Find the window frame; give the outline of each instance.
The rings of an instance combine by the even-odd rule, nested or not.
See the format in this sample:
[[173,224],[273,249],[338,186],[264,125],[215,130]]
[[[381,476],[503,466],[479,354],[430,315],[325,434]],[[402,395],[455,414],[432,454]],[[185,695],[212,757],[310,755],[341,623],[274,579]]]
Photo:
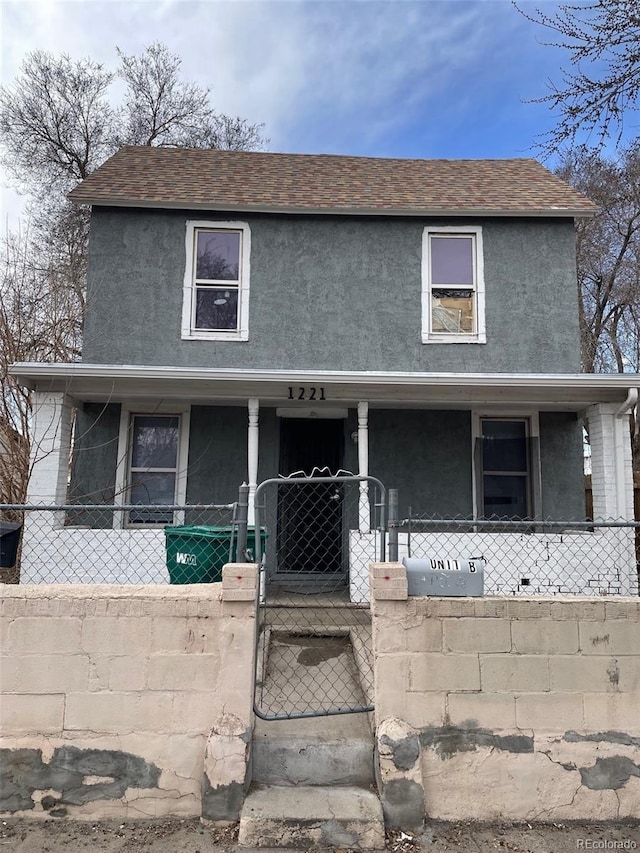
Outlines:
[[[181,328],[181,339],[186,340],[246,341],[249,337],[249,304],[251,235],[249,223],[241,221],[206,220],[187,220],[185,240],[185,273],[184,277]],[[198,289],[195,276],[196,266],[197,235],[199,231],[240,232],[240,245],[238,293],[238,321],[236,330],[209,330],[196,328],[195,323],[196,293]],[[236,283],[229,286],[236,289]],[[228,286],[223,283],[221,287]]]
[[[483,231],[481,226],[430,226],[424,228],[423,234],[422,255],[422,343],[486,343]],[[432,290],[449,289],[443,285],[432,284],[431,256],[431,238],[440,236],[454,238],[468,236],[473,238],[474,256],[474,281],[472,286],[451,286],[451,289],[472,290],[474,294],[474,306],[475,328],[474,332],[441,332],[432,330]]]
[[[482,420],[525,421],[528,463],[527,488],[529,508],[529,520],[539,520],[542,511],[541,484],[541,467],[539,411],[524,411],[488,410],[480,409],[472,411],[472,434],[471,438],[473,515],[474,520],[484,520],[483,481],[484,471],[481,458],[476,465],[476,452],[481,452]],[[475,450],[480,446],[480,451]]]
[[[190,427],[190,405],[146,404],[123,402],[121,406],[118,445],[118,458],[116,472],[116,492],[114,503],[121,506],[128,505],[130,500],[133,423],[136,416],[178,417],[178,439],[174,504],[183,506],[186,502],[187,475]],[[168,522],[146,523],[129,522],[128,511],[114,512],[113,527],[119,529],[155,529],[164,527]],[[182,523],[184,513],[175,511],[172,523]]]

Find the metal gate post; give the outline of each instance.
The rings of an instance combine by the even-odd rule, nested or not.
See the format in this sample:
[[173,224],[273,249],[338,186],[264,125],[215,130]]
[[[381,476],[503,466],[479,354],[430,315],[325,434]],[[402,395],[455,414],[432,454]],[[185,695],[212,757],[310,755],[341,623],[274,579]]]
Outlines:
[[249,487],[245,482],[239,488],[237,524],[237,538],[236,561],[242,563],[247,562],[247,534],[248,512],[248,503]]
[[398,562],[398,529],[399,525],[398,508],[398,489],[388,489],[388,521],[389,541],[388,552],[389,562]]

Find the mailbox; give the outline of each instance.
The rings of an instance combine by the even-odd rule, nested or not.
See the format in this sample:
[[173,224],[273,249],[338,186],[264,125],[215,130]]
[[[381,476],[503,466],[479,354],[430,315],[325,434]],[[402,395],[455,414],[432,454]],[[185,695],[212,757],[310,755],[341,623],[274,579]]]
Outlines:
[[483,557],[455,558],[435,558],[403,558],[403,564],[407,570],[408,594],[418,596],[482,596],[484,588],[484,570],[486,563]]

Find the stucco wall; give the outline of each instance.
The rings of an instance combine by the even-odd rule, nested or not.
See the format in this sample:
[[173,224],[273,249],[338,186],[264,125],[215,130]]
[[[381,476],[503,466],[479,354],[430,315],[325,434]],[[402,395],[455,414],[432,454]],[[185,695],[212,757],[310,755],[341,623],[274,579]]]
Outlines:
[[[473,514],[471,416],[468,410],[391,410],[371,409],[369,413],[369,472],[380,479],[387,487],[399,489],[400,517],[407,517],[411,506],[414,516],[469,517]],[[243,407],[193,405],[191,409],[188,466],[187,503],[227,503],[237,500],[238,485],[247,479],[247,408]],[[540,412],[540,461],[542,484],[542,517],[571,520],[584,519],[584,494],[581,426],[574,413]],[[115,405],[86,404],[79,414],[71,484],[71,499],[77,501],[110,503],[114,492],[120,407]],[[273,407],[260,409],[259,462],[258,481],[279,474],[279,420]],[[357,447],[349,436],[358,426],[353,408],[345,422],[344,469],[358,472]],[[77,518],[75,522],[107,527],[112,525],[111,514],[92,513],[91,518]]]
[[580,368],[573,223],[569,220],[485,220],[483,226],[487,344],[421,344],[421,260],[423,228],[433,224],[466,224],[455,220],[266,216],[241,216],[251,227],[251,285],[249,342],[181,341],[180,328],[185,257],[185,220],[239,220],[237,215],[93,208],[83,358],[89,362],[218,367],[485,372],[576,372]]
[[[116,497],[116,471],[118,460],[119,429],[121,408],[119,404],[86,402],[76,408],[71,470],[68,493],[68,503],[83,504],[114,504]],[[114,523],[113,514],[107,511],[68,511],[65,522],[70,525],[89,526],[94,529],[110,529]]]
[[120,405],[111,403],[91,403],[87,402],[78,407],[76,414],[70,490],[70,498],[71,502],[90,504],[113,503],[116,485],[116,470],[118,458],[118,439],[120,419]]
[[369,414],[369,472],[380,479],[388,488],[398,488],[400,518],[408,517],[410,507],[414,516],[469,517],[473,512],[472,487],[472,444],[470,411],[371,410]]
[[0,812],[34,816],[67,815],[81,819],[200,815],[203,803],[211,808],[242,795],[246,759],[250,743],[255,615],[256,566],[242,566],[225,573],[223,583],[180,587],[38,586],[4,586],[0,603],[1,658],[0,681],[2,687],[0,761],[3,781]]
[[411,800],[419,792],[429,817],[444,819],[494,819],[551,820],[640,817],[640,601],[636,598],[609,600],[572,597],[557,599],[453,598],[449,599],[406,597],[406,576],[400,564],[372,566],[373,630],[377,728],[381,758],[381,773],[387,810],[399,799]]
[[585,513],[584,469],[582,424],[575,413],[565,412],[544,412],[539,412],[540,440],[540,459],[542,502],[540,516],[547,519],[584,520]]
[[220,407],[192,406],[191,411],[189,445],[189,455],[186,499],[188,503],[228,503],[238,500],[238,486],[247,479],[247,409],[240,407]]

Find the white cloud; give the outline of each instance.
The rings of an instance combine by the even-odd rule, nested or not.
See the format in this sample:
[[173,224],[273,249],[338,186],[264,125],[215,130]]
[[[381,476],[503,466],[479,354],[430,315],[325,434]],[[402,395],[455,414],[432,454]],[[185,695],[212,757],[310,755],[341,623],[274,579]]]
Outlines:
[[220,111],[265,123],[272,150],[298,150],[391,155],[407,144],[407,137],[419,128],[421,151],[428,157],[432,143],[451,127],[459,128],[480,99],[500,101],[492,109],[510,110],[507,92],[510,76],[525,78],[532,73],[524,58],[523,38],[530,52],[534,39],[530,25],[516,13],[508,0],[249,0],[3,0],[2,81],[13,79],[26,52],[35,49],[69,53],[73,58],[88,57],[112,67],[116,65],[115,45],[128,53],[139,53],[154,40],[163,41],[182,58],[185,76],[213,89],[214,103]]

